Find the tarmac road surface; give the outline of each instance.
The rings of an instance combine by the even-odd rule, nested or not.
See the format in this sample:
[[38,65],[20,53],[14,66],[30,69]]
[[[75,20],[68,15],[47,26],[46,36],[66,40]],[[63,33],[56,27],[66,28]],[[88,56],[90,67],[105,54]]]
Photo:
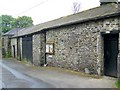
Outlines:
[[63,70],[62,71],[56,68],[57,69],[51,69],[44,67],[37,67],[30,64],[25,64],[20,61],[19,61],[12,59],[2,59],[4,60],[0,61],[0,66],[2,69],[2,73],[0,73],[1,76],[2,74],[2,86],[8,88],[114,88],[115,82],[118,79],[116,78],[108,77],[104,76],[100,78],[99,79],[85,76],[77,75],[74,73],[69,73]]
[[52,85],[49,84],[44,82],[41,80],[39,80],[35,78],[29,76],[15,70],[7,66],[3,63],[2,64],[2,60],[0,60],[0,70],[3,72],[0,72],[0,78],[1,76],[0,81],[0,89],[1,87],[4,88],[52,88]]

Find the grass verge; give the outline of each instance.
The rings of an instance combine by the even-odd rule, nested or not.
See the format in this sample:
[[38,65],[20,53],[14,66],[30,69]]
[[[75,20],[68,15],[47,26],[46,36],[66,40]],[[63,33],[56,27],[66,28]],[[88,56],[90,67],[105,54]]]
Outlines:
[[119,90],[120,90],[120,81],[116,81],[116,83],[115,84],[118,89]]
[[92,75],[84,73],[85,72],[80,72],[68,69],[56,67],[46,66],[48,67],[42,67],[43,69],[54,70],[60,72],[65,72],[70,74],[75,75],[86,77],[89,77],[99,79],[102,77],[97,75]]
[[[80,72],[68,69],[56,67],[48,66],[45,67],[35,66],[26,60],[24,58],[22,61],[16,60],[14,58],[15,62],[17,62],[23,64],[33,69],[37,69],[50,70],[61,72],[70,74],[75,75],[86,77],[89,77],[99,79],[102,77],[97,75],[92,75],[84,73],[85,72]],[[9,58],[9,60],[12,60],[12,58]],[[7,58],[7,60],[8,60],[8,59]]]

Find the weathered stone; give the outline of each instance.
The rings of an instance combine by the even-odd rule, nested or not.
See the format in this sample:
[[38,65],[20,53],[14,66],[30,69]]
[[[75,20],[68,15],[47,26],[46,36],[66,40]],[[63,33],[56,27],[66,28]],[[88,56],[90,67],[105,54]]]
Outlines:
[[[17,38],[12,38],[11,41],[11,47],[12,57],[14,57],[14,52],[15,54],[15,58],[17,58]],[[22,46],[21,45],[21,47],[22,47]],[[14,48],[14,47],[15,47],[16,48]],[[15,52],[14,50],[15,49]]]
[[89,70],[87,69],[89,68],[85,68],[85,73],[90,74]]
[[33,64],[39,66],[40,64],[40,66],[44,64],[45,64],[45,45],[46,47],[45,42],[45,34],[43,33],[39,33],[41,34],[37,34],[33,35]]
[[101,74],[101,73],[103,69],[102,65],[103,61],[102,48],[102,37],[100,33],[101,32],[105,31],[106,30],[110,30],[108,31],[114,30],[118,30],[118,26],[117,17],[115,18],[110,18],[102,20],[99,20],[95,22],[93,21],[80,24],[72,25],[65,27],[58,28],[52,29],[46,32],[46,42],[53,41],[51,42],[55,42],[55,56],[54,54],[51,58],[47,56],[46,56],[48,64],[48,65],[61,67],[68,68],[79,71],[85,71],[86,67],[89,71],[89,73],[94,74]]

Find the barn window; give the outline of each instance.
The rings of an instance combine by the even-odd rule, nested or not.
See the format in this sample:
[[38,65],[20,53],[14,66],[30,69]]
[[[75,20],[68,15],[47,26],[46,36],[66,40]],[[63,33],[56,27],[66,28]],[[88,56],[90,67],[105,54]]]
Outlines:
[[46,53],[49,54],[54,54],[54,43],[46,43]]

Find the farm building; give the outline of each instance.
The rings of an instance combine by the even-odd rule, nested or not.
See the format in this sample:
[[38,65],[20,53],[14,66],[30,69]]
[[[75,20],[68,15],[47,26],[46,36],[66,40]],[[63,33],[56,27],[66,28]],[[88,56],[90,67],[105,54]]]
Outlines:
[[11,55],[11,39],[12,37],[17,35],[19,30],[21,29],[19,28],[15,28],[11,30],[4,34],[2,34],[2,56],[5,57]]
[[118,77],[120,72],[120,52],[119,54],[120,48],[120,32],[119,34],[120,28],[120,4],[118,3],[111,3],[103,4],[103,3],[98,7],[81,12],[54,20],[52,21],[47,22],[21,30],[19,31],[17,36],[14,36],[11,40],[12,55],[18,57],[20,60],[25,59],[29,61],[35,65],[41,66],[45,65],[58,67],[70,69],[78,71],[82,71],[86,73],[99,75],[103,75],[115,77]]

